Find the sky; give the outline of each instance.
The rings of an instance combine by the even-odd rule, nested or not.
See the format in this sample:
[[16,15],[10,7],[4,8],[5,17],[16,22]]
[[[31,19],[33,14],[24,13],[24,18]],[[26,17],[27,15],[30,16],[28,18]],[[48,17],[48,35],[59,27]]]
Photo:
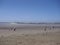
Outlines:
[[0,22],[60,22],[60,0],[0,0]]

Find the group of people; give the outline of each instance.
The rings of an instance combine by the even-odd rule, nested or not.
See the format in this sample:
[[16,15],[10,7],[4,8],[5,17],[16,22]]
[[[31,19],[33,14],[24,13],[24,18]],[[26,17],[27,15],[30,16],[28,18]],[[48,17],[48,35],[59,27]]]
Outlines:
[[[44,30],[45,32],[47,29],[47,27],[45,27]],[[48,28],[50,28],[50,31],[52,27],[54,30],[54,26]]]
[[14,28],[10,28],[10,30],[16,31],[16,27],[12,27]]

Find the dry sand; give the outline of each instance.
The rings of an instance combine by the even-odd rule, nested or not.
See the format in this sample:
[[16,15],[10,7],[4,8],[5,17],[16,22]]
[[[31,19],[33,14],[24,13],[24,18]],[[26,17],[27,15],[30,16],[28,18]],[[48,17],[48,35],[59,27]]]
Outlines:
[[29,27],[27,25],[27,27],[16,29],[16,31],[11,30],[13,31],[10,30],[9,32],[9,29],[0,29],[0,45],[60,45],[60,28],[56,28],[52,29],[48,28],[47,29],[45,32],[44,27],[42,28],[39,27],[41,26],[37,26],[33,27],[35,26]]

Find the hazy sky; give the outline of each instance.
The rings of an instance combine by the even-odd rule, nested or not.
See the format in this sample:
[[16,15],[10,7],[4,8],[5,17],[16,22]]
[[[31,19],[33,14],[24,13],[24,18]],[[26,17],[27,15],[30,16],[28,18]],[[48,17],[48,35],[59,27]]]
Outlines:
[[0,0],[0,22],[8,22],[13,21],[13,22],[17,21],[24,22],[60,22],[60,12],[59,14],[60,10],[60,0]]

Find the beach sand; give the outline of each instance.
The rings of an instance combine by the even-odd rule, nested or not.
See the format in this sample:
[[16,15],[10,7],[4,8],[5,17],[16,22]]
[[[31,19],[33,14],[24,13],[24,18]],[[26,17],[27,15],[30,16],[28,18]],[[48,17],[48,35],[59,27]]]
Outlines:
[[44,28],[40,28],[39,26],[36,27],[32,26],[34,27],[29,27],[31,28],[27,27],[19,29],[16,29],[16,31],[7,29],[0,29],[0,45],[60,45],[60,28],[51,29],[47,28],[45,32]]

